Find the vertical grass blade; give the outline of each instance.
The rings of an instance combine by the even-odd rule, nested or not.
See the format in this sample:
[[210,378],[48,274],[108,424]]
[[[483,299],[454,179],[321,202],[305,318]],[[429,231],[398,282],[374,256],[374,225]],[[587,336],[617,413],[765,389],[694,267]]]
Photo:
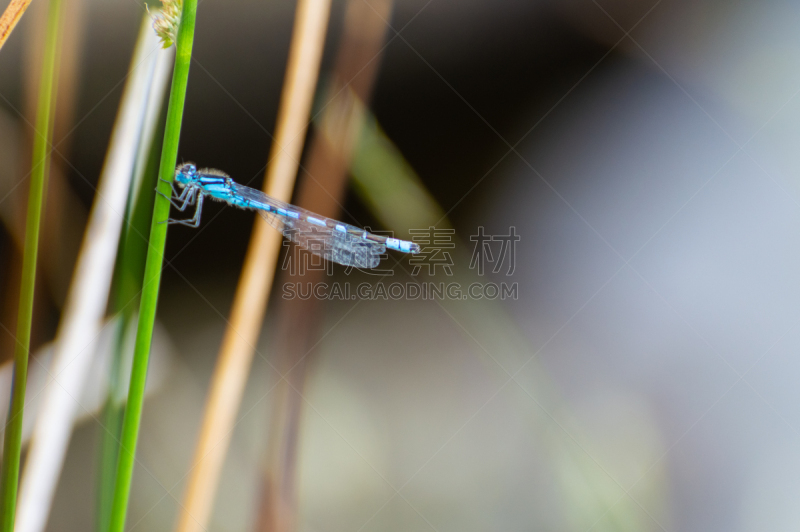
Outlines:
[[32,440],[21,483],[15,532],[38,532],[44,529],[70,438],[74,416],[82,406],[78,402],[93,359],[93,343],[100,332],[109,292],[123,219],[145,116],[145,112],[158,58],[159,42],[151,30],[149,17],[144,21],[107,155],[96,196],[55,343],[51,374],[56,377],[48,382],[32,436]]
[[[109,530],[113,532],[123,532],[125,523],[142,410],[150,347],[153,333],[167,231],[167,224],[161,223],[168,218],[170,206],[168,198],[156,194],[151,222],[148,252],[146,262],[134,354],[117,467]],[[170,185],[174,176],[184,106],[186,94],[194,34],[197,0],[185,0],[176,45],[176,57],[169,100],[159,173],[159,190],[168,197],[171,193]]]
[[29,192],[25,239],[14,362],[14,372],[11,403],[5,429],[4,446],[0,492],[0,531],[13,532],[20,462],[21,438],[28,358],[30,343],[39,233],[51,133],[51,119],[54,106],[52,100],[56,78],[55,73],[57,50],[60,33],[61,11],[61,0],[50,0],[43,64],[41,77],[34,143],[31,179]]

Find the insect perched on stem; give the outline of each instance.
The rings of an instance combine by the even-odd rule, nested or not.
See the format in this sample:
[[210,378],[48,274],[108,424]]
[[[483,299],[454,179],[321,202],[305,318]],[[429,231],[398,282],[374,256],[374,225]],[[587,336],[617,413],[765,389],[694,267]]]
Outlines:
[[193,163],[185,163],[177,166],[173,187],[174,197],[169,199],[172,205],[182,212],[192,205],[196,205],[194,217],[182,220],[168,219],[167,223],[198,227],[201,219],[203,202],[206,196],[239,208],[255,210],[276,229],[305,249],[326,259],[343,265],[361,268],[375,268],[387,248],[407,253],[419,253],[420,247],[412,242],[373,234],[357,227],[317,215],[309,211],[280,201],[258,190],[234,182],[227,174],[215,169],[197,169]]

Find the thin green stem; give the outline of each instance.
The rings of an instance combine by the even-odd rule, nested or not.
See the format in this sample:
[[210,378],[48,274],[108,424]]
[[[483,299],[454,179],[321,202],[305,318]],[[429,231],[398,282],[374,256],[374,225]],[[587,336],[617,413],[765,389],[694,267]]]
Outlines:
[[[155,199],[149,239],[149,247],[146,261],[138,325],[128,397],[124,417],[109,530],[111,532],[123,532],[130,492],[136,448],[141,417],[148,362],[156,311],[167,231],[167,224],[163,223],[168,217],[170,204],[166,197],[159,194]],[[166,125],[159,172],[159,190],[168,197],[171,193],[171,188],[177,156],[182,118],[188,79],[195,26],[197,0],[185,0],[176,46],[176,57],[168,107]]]
[[20,460],[22,427],[32,320],[39,234],[44,190],[48,166],[50,138],[52,134],[51,121],[54,108],[52,97],[55,91],[57,47],[60,31],[61,0],[50,0],[38,101],[36,124],[25,236],[14,361],[14,370],[11,402],[5,429],[4,448],[2,464],[2,478],[0,488],[0,531],[12,532],[14,527]]

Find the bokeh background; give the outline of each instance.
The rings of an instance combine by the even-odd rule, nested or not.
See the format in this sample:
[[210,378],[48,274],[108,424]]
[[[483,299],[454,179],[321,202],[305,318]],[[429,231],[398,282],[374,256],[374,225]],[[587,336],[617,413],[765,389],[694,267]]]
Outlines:
[[[800,3],[780,0],[758,2],[577,0],[547,1],[395,0],[370,106],[378,123],[455,229],[453,257],[459,280],[476,275],[468,266],[479,226],[489,234],[518,233],[513,274],[488,272],[480,281],[519,283],[516,301],[325,300],[303,390],[297,446],[298,531],[390,530],[729,531],[796,530],[800,527],[800,364],[800,163],[797,156],[800,137]],[[208,384],[249,238],[254,214],[211,204],[199,229],[170,228],[158,319],[169,349],[145,408],[128,523],[131,530],[172,530],[185,483]],[[276,117],[295,5],[290,1],[202,0],[198,9],[196,39],[179,158],[226,170],[239,182],[260,186]],[[57,158],[64,174],[62,233],[48,241],[46,284],[38,300],[34,348],[52,339],[111,130],[141,17],[142,2],[85,0],[74,8],[78,56],[72,106],[55,135],[65,146]],[[274,385],[280,378],[273,363],[281,308],[279,276],[229,452],[209,530],[253,531],[261,503]],[[26,62],[35,29],[37,0],[0,54],[0,185],[9,192],[27,171]],[[76,428],[48,527],[52,531],[90,530],[92,522],[99,427],[91,417]],[[16,305],[13,277],[15,201],[3,201],[0,246],[3,323]],[[380,227],[380,217],[351,189],[344,204],[343,221],[408,234],[409,227]],[[331,70],[346,6],[337,0],[333,8],[321,80]],[[332,281],[373,282],[377,279],[335,267]],[[411,281],[408,259],[395,255],[393,281]],[[11,339],[4,338],[2,358],[10,358]]]

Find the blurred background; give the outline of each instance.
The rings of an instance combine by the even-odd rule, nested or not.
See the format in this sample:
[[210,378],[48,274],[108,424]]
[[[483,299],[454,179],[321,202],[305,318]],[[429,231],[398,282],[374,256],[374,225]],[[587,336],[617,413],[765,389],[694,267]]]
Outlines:
[[[517,283],[518,298],[332,300],[319,302],[305,358],[295,452],[298,531],[432,530],[713,531],[797,530],[800,525],[800,362],[800,231],[800,96],[800,2],[561,0],[394,0],[368,106],[402,168],[439,228],[451,228],[452,278],[442,267],[418,281]],[[158,318],[169,347],[161,381],[146,400],[127,529],[172,531],[185,485],[208,386],[255,215],[211,203],[199,229],[170,228]],[[179,159],[224,170],[239,182],[260,188],[276,118],[295,8],[291,1],[200,1]],[[58,209],[47,205],[33,350],[52,339],[106,150],[144,6],[135,0],[83,0],[72,8],[74,78],[60,81],[54,169],[60,171]],[[256,531],[263,502],[268,443],[275,399],[285,278],[278,276],[223,474],[209,530]],[[0,241],[0,321],[14,331],[19,206],[23,205],[31,106],[26,58],[35,46],[37,0],[0,54]],[[92,529],[98,426],[91,417],[75,431],[47,529],[80,532]],[[410,237],[421,226],[386,227],[389,205],[371,202],[360,179],[343,200],[342,221]],[[488,235],[518,234],[514,252],[498,270],[470,268],[481,229]],[[413,261],[394,253],[383,265],[395,273],[385,280],[335,266],[328,282],[413,282]],[[346,2],[334,1],[319,86],[329,78],[342,37]],[[14,341],[5,330],[0,332],[0,357],[8,361]],[[494,240],[492,259],[500,260],[500,240]],[[415,208],[399,202],[400,218]]]

